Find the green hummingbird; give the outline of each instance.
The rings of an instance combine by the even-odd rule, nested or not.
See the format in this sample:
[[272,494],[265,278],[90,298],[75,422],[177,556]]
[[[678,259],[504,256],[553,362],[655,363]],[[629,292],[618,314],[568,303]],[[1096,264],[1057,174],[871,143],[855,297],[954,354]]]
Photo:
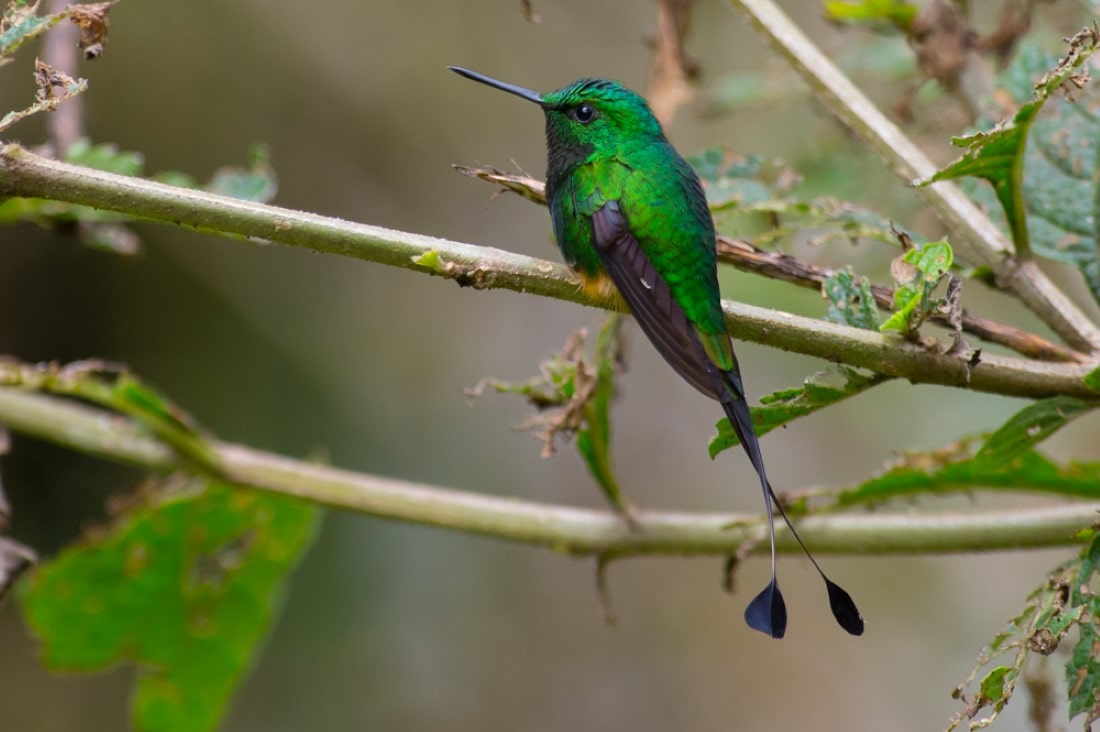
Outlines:
[[779,639],[785,634],[787,614],[777,580],[773,503],[826,585],[831,609],[839,625],[853,635],[861,635],[865,624],[851,596],[827,577],[795,530],[770,485],[721,306],[717,272],[715,230],[701,182],[691,166],[672,148],[644,98],[615,81],[587,77],[545,95],[452,65],[451,71],[538,104],[544,112],[548,155],[546,193],[554,234],[565,261],[580,277],[587,293],[601,298],[616,290],[659,353],[685,380],[709,398],[719,401],[761,481],[771,542],[771,581],[747,606],[744,617],[749,627]]

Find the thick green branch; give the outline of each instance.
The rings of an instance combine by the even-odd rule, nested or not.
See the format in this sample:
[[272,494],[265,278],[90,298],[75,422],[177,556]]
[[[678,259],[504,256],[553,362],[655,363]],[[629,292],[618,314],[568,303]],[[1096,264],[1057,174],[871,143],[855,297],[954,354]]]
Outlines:
[[[1013,257],[1011,245],[987,216],[955,184],[945,182],[916,189],[961,241],[953,236],[952,243],[962,258],[991,268],[999,283],[1010,291],[1074,348],[1093,353],[1100,352],[1100,328],[1047,277],[1033,260],[1019,261]],[[736,0],[736,4],[745,9],[776,49],[804,79],[836,116],[874,149],[893,171],[907,183],[931,176],[937,169],[933,162],[855,86],[813,43],[772,0]]]
[[[227,475],[235,483],[298,497],[363,514],[440,527],[583,555],[624,556],[647,554],[732,554],[745,542],[760,539],[763,527],[756,516],[638,511],[633,529],[611,512],[545,504],[410,483],[313,464],[226,443],[210,443]],[[799,520],[799,531],[814,551],[833,553],[932,553],[1072,545],[1080,541],[1075,532],[1094,522],[1100,505],[1075,503],[1049,508],[972,514],[876,514],[808,516]],[[188,470],[191,464],[126,418],[59,398],[0,386],[0,423],[11,430],[103,458],[155,471]],[[778,536],[780,549],[790,553],[799,550],[784,528]]]
[[[330,218],[99,171],[44,158],[12,144],[0,148],[0,195],[46,198],[90,206],[224,236],[269,241],[367,260],[441,276],[475,288],[501,288],[609,308],[622,308],[618,302],[595,303],[588,299],[565,266],[515,253]],[[1097,398],[1081,381],[1089,366],[1078,364],[1053,364],[989,355],[972,371],[958,358],[932,353],[899,338],[743,304],[724,301],[732,334],[737,338],[839,362],[922,383],[957,386],[996,393],[1035,398],[1057,395]]]

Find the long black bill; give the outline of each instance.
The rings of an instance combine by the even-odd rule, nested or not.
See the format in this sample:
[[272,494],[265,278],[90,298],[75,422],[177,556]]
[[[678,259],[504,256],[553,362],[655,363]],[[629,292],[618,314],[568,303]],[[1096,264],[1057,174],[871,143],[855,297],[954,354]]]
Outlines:
[[529,89],[497,80],[465,68],[454,66],[447,66],[450,70],[464,77],[510,93],[532,102],[541,106],[543,102],[542,96],[538,93]]

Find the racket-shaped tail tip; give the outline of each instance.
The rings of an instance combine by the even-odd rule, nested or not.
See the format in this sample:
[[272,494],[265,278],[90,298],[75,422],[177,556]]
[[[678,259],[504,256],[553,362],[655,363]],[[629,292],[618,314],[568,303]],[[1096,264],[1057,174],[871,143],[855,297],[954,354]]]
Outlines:
[[856,605],[850,595],[842,588],[826,578],[825,578],[831,611],[838,624],[851,635],[858,636],[862,635],[864,631],[864,621]]
[[784,637],[787,623],[787,614],[784,599],[774,578],[766,588],[753,599],[745,610],[744,617],[748,626],[773,638],[780,639]]

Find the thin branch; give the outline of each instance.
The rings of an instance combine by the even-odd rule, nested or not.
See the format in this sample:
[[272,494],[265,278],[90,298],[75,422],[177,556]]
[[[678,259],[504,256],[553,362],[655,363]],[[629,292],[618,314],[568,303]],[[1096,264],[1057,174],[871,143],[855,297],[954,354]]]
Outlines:
[[[991,220],[953,183],[943,182],[917,189],[917,193],[936,211],[947,226],[961,238],[952,242],[961,257],[973,263],[989,266],[1000,285],[1014,294],[1072,347],[1091,353],[1100,352],[1100,328],[1042,272],[1034,260],[1018,261],[1014,258],[1011,245]],[[937,169],[930,159],[895,125],[833,64],[772,0],[730,0],[750,14],[757,26],[840,120],[878,153],[892,171],[907,183],[931,176]]]
[[[624,309],[620,301],[595,302],[586,296],[575,277],[562,265],[506,251],[335,219],[109,173],[45,158],[10,143],[0,148],[0,195],[44,198],[90,206],[224,236],[274,242],[357,258],[440,276],[476,289],[501,288],[610,309]],[[1056,395],[1100,398],[1083,383],[1089,365],[1044,363],[986,354],[975,368],[961,358],[935,353],[897,337],[725,300],[723,305],[733,337],[922,383],[954,386],[1001,394],[1037,398]]]
[[[233,444],[210,441],[224,471],[234,483],[301,498],[354,512],[551,548],[573,554],[611,558],[648,554],[730,555],[747,541],[756,541],[762,528],[758,516],[638,511],[636,525],[630,528],[616,513],[491,496],[390,479],[303,462]],[[801,537],[819,553],[930,553],[1068,546],[1082,542],[1078,530],[1095,522],[1100,503],[1071,503],[1055,507],[985,513],[816,515],[799,519]],[[0,421],[10,430],[102,458],[160,472],[192,469],[192,464],[126,418],[74,402],[10,387],[0,387]],[[782,552],[799,551],[785,528],[777,538]],[[758,551],[767,549],[764,543],[756,542]]]
[[[764,273],[769,277],[819,291],[826,279],[836,274],[835,270],[810,264],[781,253],[766,251],[745,241],[726,236],[718,236],[718,258],[743,270]],[[1086,363],[1091,360],[1084,354],[1048,340],[1028,331],[976,315],[964,309],[962,313],[962,330],[988,342],[1000,344],[1028,357],[1044,361]],[[894,289],[885,286],[871,284],[871,290],[878,308],[885,311],[894,311]],[[931,320],[949,327],[946,316],[934,315]]]
[[[719,234],[717,250],[719,259],[745,271],[760,273],[772,278],[820,291],[825,280],[835,274],[835,270],[802,262],[788,255],[763,250],[746,241]],[[974,315],[963,309],[962,316],[962,330],[991,342],[1006,346],[1023,355],[1041,360],[1086,363],[1092,360],[1085,355],[1021,329]],[[491,168],[470,168],[463,166],[453,166],[464,175],[497,185],[528,200],[545,205],[545,182],[526,176],[504,173]],[[894,294],[892,288],[872,284],[872,290],[877,306],[889,312],[894,309]],[[946,316],[936,315],[931,319],[949,328]]]

